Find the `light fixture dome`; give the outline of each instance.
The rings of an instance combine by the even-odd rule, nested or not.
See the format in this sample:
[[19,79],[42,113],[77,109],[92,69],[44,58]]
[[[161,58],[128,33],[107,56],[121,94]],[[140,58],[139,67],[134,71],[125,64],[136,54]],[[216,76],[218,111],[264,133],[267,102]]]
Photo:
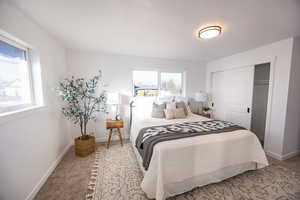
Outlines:
[[205,39],[209,39],[219,36],[221,34],[222,28],[219,26],[209,26],[204,28],[203,28],[199,30],[198,35],[199,38]]

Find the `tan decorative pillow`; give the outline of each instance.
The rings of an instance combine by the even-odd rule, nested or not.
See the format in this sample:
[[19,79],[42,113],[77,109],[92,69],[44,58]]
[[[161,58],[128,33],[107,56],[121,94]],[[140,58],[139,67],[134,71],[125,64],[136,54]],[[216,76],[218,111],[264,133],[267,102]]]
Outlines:
[[174,119],[174,114],[173,110],[176,110],[174,109],[165,109],[164,112],[165,112],[165,116],[167,120]]
[[166,109],[176,109],[176,103],[167,103],[166,105]]
[[186,115],[183,108],[176,108],[178,109],[173,109],[174,118],[177,119],[182,118],[186,118]]

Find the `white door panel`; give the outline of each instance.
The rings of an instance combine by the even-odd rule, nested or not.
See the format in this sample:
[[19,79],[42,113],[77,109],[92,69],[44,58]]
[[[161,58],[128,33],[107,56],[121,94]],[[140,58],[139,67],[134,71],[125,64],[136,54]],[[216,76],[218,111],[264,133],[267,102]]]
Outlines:
[[246,128],[250,130],[251,120],[251,112],[252,98],[253,88],[254,70],[254,66],[238,68],[221,72],[217,72],[213,74],[212,98],[214,104],[213,111],[215,119],[219,119],[233,122]]
[[213,108],[213,116],[215,119],[224,120],[225,116],[224,101],[224,94],[225,90],[224,85],[224,73],[219,73],[219,72],[217,73],[213,73],[212,80],[212,92]]

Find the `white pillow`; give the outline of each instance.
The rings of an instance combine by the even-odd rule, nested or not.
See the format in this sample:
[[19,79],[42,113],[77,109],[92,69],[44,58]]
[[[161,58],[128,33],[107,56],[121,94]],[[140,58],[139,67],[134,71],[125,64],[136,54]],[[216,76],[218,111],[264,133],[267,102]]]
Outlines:
[[172,96],[160,96],[156,97],[156,103],[158,104],[167,103],[171,103],[173,98]]
[[150,97],[137,97],[133,100],[134,102],[132,110],[132,118],[135,120],[140,120],[147,119],[151,118],[152,108],[153,103],[155,99],[156,98]]
[[175,99],[176,102],[178,102],[182,101],[186,103],[187,105],[188,101],[188,98],[180,96],[176,96]]

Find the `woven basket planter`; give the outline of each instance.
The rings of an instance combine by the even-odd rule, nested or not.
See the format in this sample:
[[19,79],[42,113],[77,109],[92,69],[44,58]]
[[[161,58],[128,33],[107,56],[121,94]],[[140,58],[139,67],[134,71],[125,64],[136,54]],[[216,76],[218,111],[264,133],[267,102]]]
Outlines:
[[79,137],[75,139],[75,154],[79,156],[84,157],[94,152],[95,152],[96,147],[95,146],[95,138],[94,136],[90,136],[86,139],[82,139]]

